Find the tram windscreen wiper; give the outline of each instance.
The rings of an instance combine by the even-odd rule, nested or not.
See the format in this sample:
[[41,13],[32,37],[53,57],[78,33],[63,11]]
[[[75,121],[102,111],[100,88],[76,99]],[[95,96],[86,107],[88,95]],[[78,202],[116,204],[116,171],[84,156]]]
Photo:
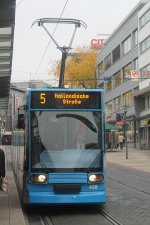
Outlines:
[[98,164],[101,157],[101,153],[99,153],[96,157],[95,159],[89,167],[88,170],[89,172],[92,168],[96,168],[94,167]]
[[46,166],[43,161],[40,160],[40,165],[43,167],[41,168],[46,168]]
[[79,120],[85,124],[87,126],[94,132],[97,133],[97,130],[94,124],[86,118],[80,115],[75,114],[71,114],[63,113],[65,114],[60,113],[62,114],[58,114],[57,113],[56,118],[67,117],[75,118]]

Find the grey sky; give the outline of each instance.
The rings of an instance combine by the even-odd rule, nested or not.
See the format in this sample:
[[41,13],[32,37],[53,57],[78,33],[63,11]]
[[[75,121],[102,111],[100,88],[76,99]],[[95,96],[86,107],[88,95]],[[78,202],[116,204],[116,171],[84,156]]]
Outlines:
[[[62,18],[79,19],[83,21],[87,24],[87,29],[80,27],[77,30],[72,47],[74,48],[85,45],[90,47],[90,42],[92,38],[100,38],[99,34],[110,34],[114,30],[139,2],[139,0],[104,0],[106,1],[98,0],[67,0],[43,0],[22,0],[17,0],[16,17],[15,32],[12,74],[12,81],[23,81],[31,79],[53,79],[53,76],[48,75],[48,71],[53,67],[55,61],[61,59],[61,52],[56,47],[52,41],[50,43],[45,55],[44,59],[39,67],[42,58],[50,40],[49,36],[42,27],[38,27],[37,24],[31,28],[32,23],[37,19],[42,18],[59,18],[67,1],[67,3],[63,13]],[[74,30],[74,25],[58,25],[54,37],[60,46],[67,46]],[[55,28],[56,24],[49,24],[47,27],[50,33],[52,34]]]

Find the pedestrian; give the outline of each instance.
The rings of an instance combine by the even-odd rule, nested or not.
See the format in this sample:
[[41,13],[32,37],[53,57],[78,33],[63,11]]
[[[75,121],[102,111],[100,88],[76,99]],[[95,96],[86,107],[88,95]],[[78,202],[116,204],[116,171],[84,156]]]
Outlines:
[[112,150],[111,146],[112,148],[112,144],[109,140],[107,147],[108,145],[108,151],[111,151]]
[[123,150],[123,146],[125,139],[123,135],[122,134],[121,132],[118,138],[120,150]]
[[7,184],[7,180],[5,176],[5,155],[3,150],[1,148],[0,150],[0,189],[3,191],[7,191],[7,185],[6,187]]

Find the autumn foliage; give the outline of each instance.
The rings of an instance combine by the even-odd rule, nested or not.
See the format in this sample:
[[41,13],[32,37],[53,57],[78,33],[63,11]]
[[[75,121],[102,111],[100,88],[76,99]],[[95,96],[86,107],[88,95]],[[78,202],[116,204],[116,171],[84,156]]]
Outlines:
[[[64,81],[65,85],[68,85],[72,87],[73,88],[95,88],[96,86],[96,51],[94,50],[89,49],[85,48],[78,48],[77,50],[76,48],[76,53],[70,54],[70,51],[66,61],[65,68]],[[60,62],[56,62],[56,65],[53,71],[54,74],[58,79],[60,75]]]

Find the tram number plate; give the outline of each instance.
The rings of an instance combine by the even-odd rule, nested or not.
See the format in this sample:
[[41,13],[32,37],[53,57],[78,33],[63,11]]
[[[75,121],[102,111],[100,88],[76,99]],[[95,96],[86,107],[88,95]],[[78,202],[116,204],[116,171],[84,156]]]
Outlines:
[[93,190],[97,190],[98,189],[98,185],[89,185],[89,189]]

